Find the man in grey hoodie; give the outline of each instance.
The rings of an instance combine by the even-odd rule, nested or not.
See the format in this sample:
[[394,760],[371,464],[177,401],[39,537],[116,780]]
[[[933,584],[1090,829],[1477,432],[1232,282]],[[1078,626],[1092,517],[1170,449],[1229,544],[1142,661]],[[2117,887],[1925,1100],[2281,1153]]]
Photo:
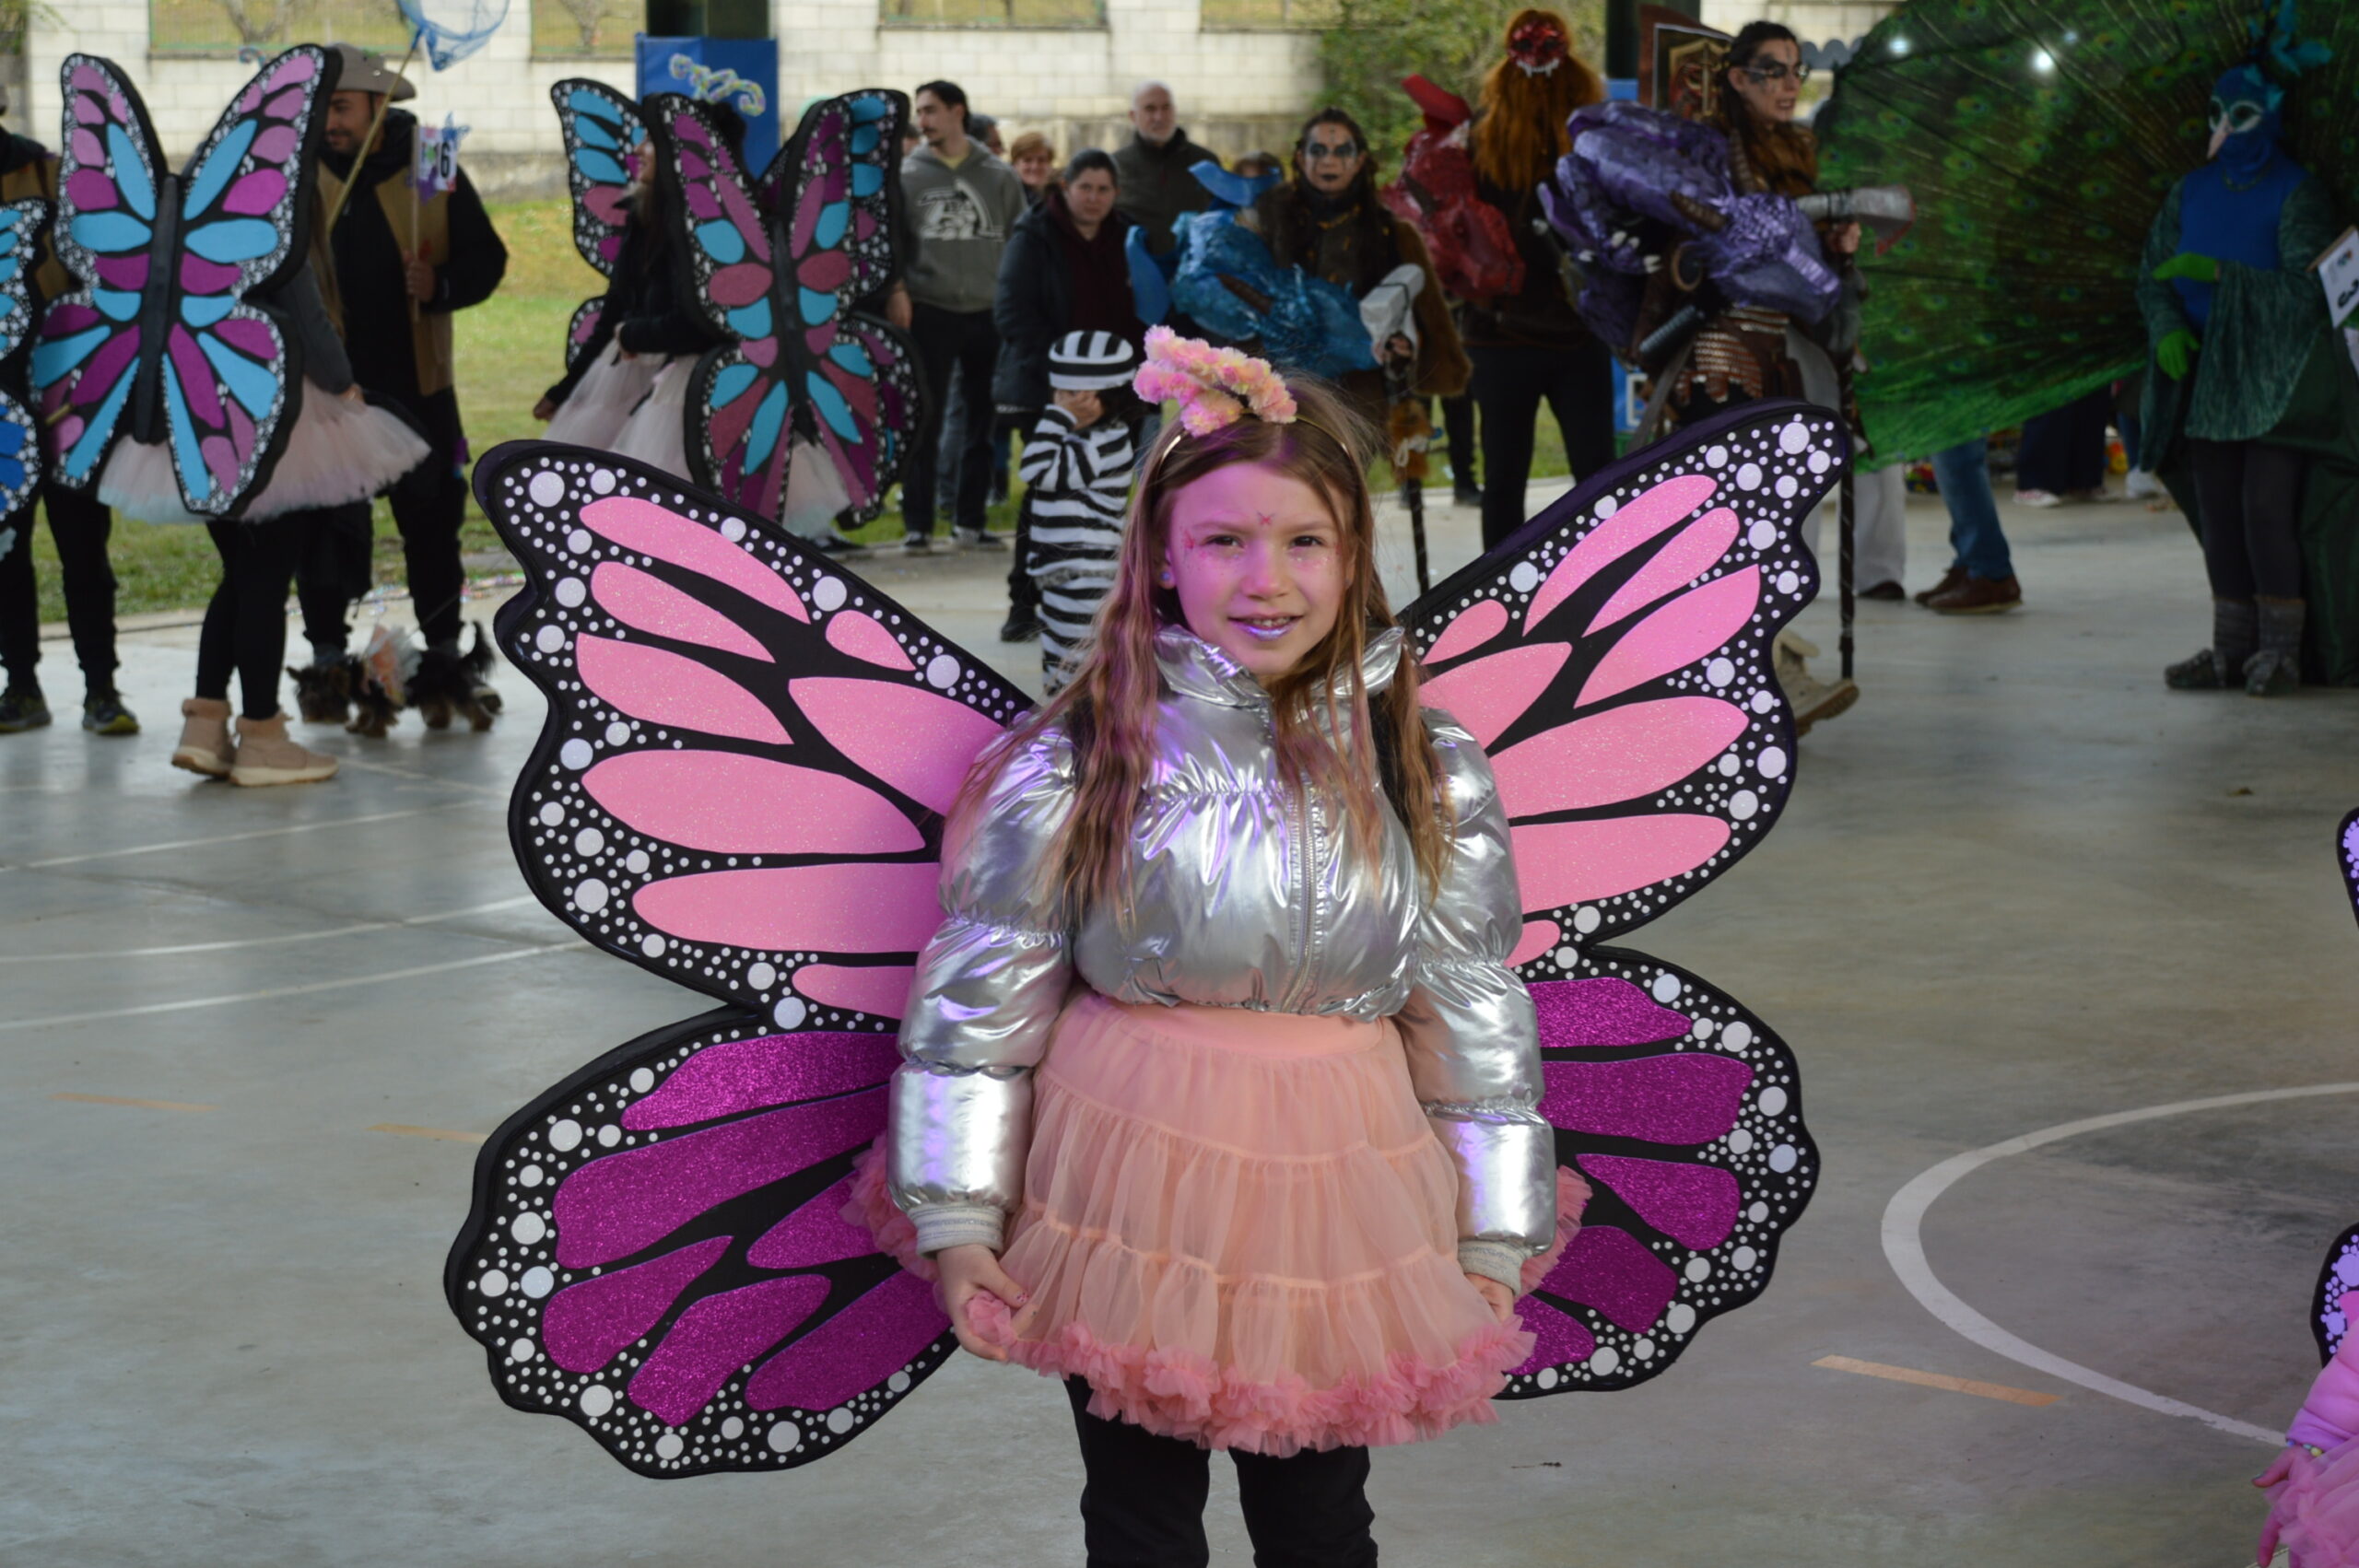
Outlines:
[[912,111],[923,143],[905,158],[900,170],[906,214],[916,239],[902,275],[927,390],[925,423],[911,443],[902,474],[906,549],[930,550],[935,518],[939,436],[954,375],[968,410],[982,412],[969,419],[953,500],[954,535],[967,544],[999,544],[983,531],[991,476],[992,380],[999,343],[992,315],[1000,262],[1010,230],[1027,209],[1024,187],[1012,169],[966,135],[966,93],[951,81],[933,81],[917,88]]

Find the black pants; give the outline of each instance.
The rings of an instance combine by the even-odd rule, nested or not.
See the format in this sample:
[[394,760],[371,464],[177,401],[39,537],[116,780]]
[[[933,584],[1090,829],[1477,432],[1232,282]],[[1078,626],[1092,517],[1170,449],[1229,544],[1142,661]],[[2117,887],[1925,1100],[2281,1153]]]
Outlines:
[[[466,497],[465,444],[455,391],[449,389],[428,395],[370,387],[370,400],[397,408],[409,418],[430,446],[428,458],[395,485],[388,497],[404,545],[407,583],[422,635],[428,647],[456,648],[463,628],[462,598],[466,582],[460,544]],[[307,635],[316,645],[341,646],[346,633],[344,606],[368,590],[365,580],[353,591],[329,556],[306,550],[297,564]]]
[[2102,488],[2107,467],[2106,430],[2114,405],[2109,387],[2098,387],[2071,403],[2025,422],[2018,451],[2016,481],[2019,489],[2038,490],[2059,495]]
[[[1074,1412],[1086,1478],[1081,1503],[1088,1568],[1204,1568],[1210,1559],[1202,1518],[1209,1490],[1209,1450],[1086,1413],[1089,1386],[1073,1377],[1065,1384]],[[1259,1568],[1374,1568],[1378,1549],[1369,1532],[1374,1515],[1364,1496],[1370,1463],[1366,1448],[1347,1447],[1320,1452],[1305,1450],[1284,1460],[1234,1451],[1241,1509]]]
[[1464,393],[1440,400],[1447,451],[1454,488],[1479,487],[1480,468],[1476,454],[1477,434],[1476,412],[1472,397]]
[[206,608],[199,638],[195,693],[201,698],[227,701],[231,673],[239,677],[243,718],[266,720],[279,713],[278,692],[286,642],[285,605],[306,525],[318,514],[295,511],[258,522],[212,522],[206,526],[223,563],[223,577]]
[[967,409],[981,412],[965,421],[965,438],[957,466],[952,510],[953,526],[978,532],[984,527],[991,480],[992,380],[999,342],[990,311],[955,312],[920,303],[913,306],[911,333],[919,350],[926,388],[925,422],[910,447],[902,475],[904,520],[909,532],[930,535],[934,532],[940,439],[955,374]]
[[367,595],[373,586],[373,509],[369,502],[358,502],[315,513],[317,524],[307,529],[299,544],[295,580],[307,639],[313,645],[314,651],[346,651],[349,635],[348,608],[352,603]]
[[[91,494],[72,491],[53,484],[42,486],[40,502],[58,554],[69,629],[87,687],[93,695],[111,692],[117,662],[114,622],[116,582],[107,556],[112,513]],[[14,540],[0,556],[0,659],[12,683],[36,686],[40,656],[38,597],[32,554],[33,506],[29,506],[0,522],[0,531],[14,530]]]
[[2257,596],[2288,600],[2303,598],[2299,520],[2306,465],[2303,453],[2257,441],[2222,442],[2189,437],[2188,442],[2190,475],[2196,495],[2208,577],[2214,598],[2248,601]]
[[1524,491],[1532,465],[1538,410],[1544,399],[1555,419],[1575,479],[1585,478],[1614,460],[1611,361],[1602,345],[1586,339],[1577,349],[1511,346],[1468,346],[1473,370],[1468,392],[1479,412],[1483,470],[1483,540],[1486,551],[1510,537],[1526,521]]

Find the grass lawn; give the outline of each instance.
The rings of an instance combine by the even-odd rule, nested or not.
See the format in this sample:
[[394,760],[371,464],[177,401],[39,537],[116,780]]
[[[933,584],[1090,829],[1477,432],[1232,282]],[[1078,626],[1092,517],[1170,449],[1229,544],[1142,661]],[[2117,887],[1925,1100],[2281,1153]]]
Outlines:
[[[492,216],[511,252],[506,280],[495,298],[458,316],[455,333],[457,386],[472,450],[479,454],[504,441],[538,436],[542,427],[530,410],[562,369],[561,345],[566,326],[580,300],[603,289],[603,279],[581,259],[571,244],[569,205],[562,200],[492,205]],[[124,520],[116,523],[111,546],[122,614],[201,606],[217,581],[217,559],[203,529],[156,525]],[[504,550],[471,497],[462,543],[475,575],[508,569]],[[56,556],[44,525],[36,529],[33,544],[44,623],[65,618]],[[396,586],[404,579],[400,542],[385,502],[376,506],[377,580]],[[1560,440],[1551,420],[1540,420],[1533,475],[1561,475],[1567,472]],[[859,537],[875,543],[898,537],[901,530],[897,508],[870,524]],[[1012,529],[1015,509],[1013,503],[992,509],[994,530]]]

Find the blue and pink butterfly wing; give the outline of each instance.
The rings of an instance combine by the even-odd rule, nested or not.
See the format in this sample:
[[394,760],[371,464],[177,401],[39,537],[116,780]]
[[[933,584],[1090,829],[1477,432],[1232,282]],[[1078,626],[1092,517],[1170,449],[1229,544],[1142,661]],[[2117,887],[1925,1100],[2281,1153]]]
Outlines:
[[700,105],[675,94],[649,99],[649,115],[659,124],[683,201],[679,239],[686,246],[698,309],[722,341],[699,361],[687,398],[685,445],[696,481],[764,518],[775,518],[785,491],[792,398],[785,378],[780,333],[784,329],[770,225],[737,159]]
[[[571,205],[573,242],[583,260],[609,279],[614,275],[630,221],[625,199],[629,194],[638,159],[656,156],[636,102],[605,84],[585,78],[567,78],[553,85],[549,92],[559,119]],[[604,302],[603,295],[584,301],[569,322],[565,358],[569,370],[585,345]]]
[[234,99],[191,161],[183,179],[175,308],[162,344],[161,380],[168,440],[186,505],[198,514],[229,515],[265,481],[299,407],[300,372],[275,315],[244,298],[301,264],[310,217],[311,175],[335,69],[333,57],[318,46],[301,46],[265,64]]
[[882,288],[894,274],[899,186],[893,175],[909,106],[905,95],[886,89],[864,89],[814,105],[771,170],[770,181],[784,239],[782,295],[796,321],[786,341],[798,396],[810,411],[812,433],[834,462],[856,509],[870,504],[893,483],[920,412],[913,345],[893,327],[871,318],[852,320],[855,304]]
[[[505,1398],[579,1421],[624,1462],[652,1475],[801,1464],[858,1431],[940,1359],[942,1321],[925,1291],[851,1228],[830,1223],[853,1154],[881,1133],[894,1036],[921,946],[936,927],[943,822],[972,758],[1029,703],[1027,697],[874,589],[749,514],[623,460],[545,443],[515,443],[488,453],[476,469],[477,497],[525,569],[529,587],[497,620],[502,649],[550,697],[549,719],[511,800],[511,834],[530,886],[587,942],[724,1002],[727,1012],[649,1037],[553,1090],[506,1126],[483,1155],[475,1211],[452,1258],[452,1309],[487,1347]],[[785,1084],[724,1101],[681,1084]],[[565,1316],[609,1325],[583,1340]]]
[[[26,348],[32,319],[30,275],[40,262],[40,239],[49,219],[50,204],[40,197],[0,204],[0,363],[14,363]],[[11,392],[0,390],[0,518],[29,503],[37,489],[41,473],[38,427],[30,411]]]
[[1510,1381],[1508,1397],[1630,1386],[1665,1369],[1710,1316],[1745,1304],[1766,1284],[1779,1236],[1807,1203],[1818,1172],[1791,1052],[1756,1016],[1689,970],[1607,945],[1709,883],[1758,841],[1779,814],[1794,779],[1792,717],[1771,671],[1772,641],[1816,590],[1816,568],[1799,542],[1798,522],[1839,476],[1848,445],[1831,415],[1796,404],[1763,402],[1697,425],[1601,472],[1499,548],[1422,598],[1403,615],[1429,671],[1425,697],[1463,722],[1490,753],[1513,835],[1527,924],[1512,960],[1532,991],[1540,1021],[1547,1117],[1556,1127],[1559,1162],[1592,1189],[1580,1230],[1521,1305],[1541,1348]]
[[629,221],[626,202],[640,158],[651,156],[647,127],[634,100],[605,84],[584,78],[567,78],[553,85],[549,92],[559,119],[572,211],[574,244],[585,261],[608,278],[613,276]]
[[52,303],[42,321],[31,364],[31,389],[49,431],[53,477],[71,489],[93,486],[114,442],[127,427],[130,400],[140,370],[139,308],[149,279],[162,164],[151,124],[136,91],[106,59],[76,53],[61,65],[65,132],[59,169],[60,209],[54,228],[54,249],[78,287]]

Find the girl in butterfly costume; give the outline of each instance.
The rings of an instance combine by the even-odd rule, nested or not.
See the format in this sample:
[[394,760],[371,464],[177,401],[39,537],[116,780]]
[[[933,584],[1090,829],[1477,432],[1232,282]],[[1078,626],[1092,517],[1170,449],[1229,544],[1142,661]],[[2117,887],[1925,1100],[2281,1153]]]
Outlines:
[[[1094,1561],[1165,1527],[1211,1446],[1280,1462],[1239,1466],[1256,1540],[1305,1530],[1367,1551],[1366,1445],[1418,1440],[1477,1420],[1533,1342],[1511,1319],[1526,1263],[1564,1241],[1531,996],[1505,965],[1520,935],[1521,902],[1490,762],[1455,720],[1418,706],[1418,676],[1377,579],[1365,440],[1333,393],[1285,382],[1263,362],[1156,331],[1136,390],[1183,410],[1150,457],[1113,593],[1071,686],[984,756],[954,817],[944,883],[947,918],[920,959],[894,1086],[889,1187],[968,1348],[1068,1379],[1096,1500],[1084,1510]],[[1327,1496],[1324,1514],[1276,1524],[1278,1488]],[[1173,1483],[1173,1496],[1134,1508],[1109,1494],[1135,1495],[1140,1466]],[[1568,1183],[1562,1221],[1577,1222],[1580,1189]]]
[[565,374],[545,392],[533,413],[547,422],[547,439],[593,448],[611,448],[626,420],[647,394],[666,359],[628,339],[625,328],[651,298],[651,287],[663,273],[660,254],[672,237],[660,214],[656,186],[660,161],[639,105],[603,83],[572,77],[551,87],[566,146],[577,250],[609,280],[605,293],[584,302],[568,329]]
[[[540,442],[502,446],[477,463],[476,494],[529,579],[498,622],[502,648],[548,696],[547,719],[511,805],[518,863],[546,907],[595,946],[721,1004],[602,1055],[522,1107],[485,1144],[445,1293],[511,1406],[566,1418],[642,1476],[794,1467],[835,1452],[900,1402],[958,1346],[930,1278],[950,1258],[961,1328],[983,1351],[1083,1378],[1076,1394],[1133,1417],[1081,1421],[1097,1457],[1135,1445],[1147,1499],[1188,1541],[1209,1444],[1242,1455],[1255,1496],[1326,1490],[1310,1531],[1365,1552],[1356,1449],[1486,1419],[1486,1400],[1629,1387],[1668,1368],[1708,1318],[1753,1300],[1816,1180],[1793,1059],[1770,1029],[1702,978],[1618,943],[1757,844],[1791,790],[1794,731],[1770,669],[1770,640],[1816,588],[1794,526],[1841,474],[1845,439],[1831,413],[1768,400],[1719,415],[1600,473],[1388,624],[1366,561],[1368,503],[1344,415],[1252,361],[1164,340],[1145,395],[1186,394],[1186,414],[1152,452],[1094,656],[1049,712],[901,604],[739,506],[609,457]],[[1222,1301],[1188,1289],[1193,1266],[1152,1252],[1158,1238],[1287,1281]],[[1127,1277],[1172,1305],[1154,1340],[1119,1293]],[[1133,885],[1129,926],[1088,892],[1100,875]],[[1072,825],[1083,859],[1038,855]],[[1332,634],[1294,654],[1321,602]],[[1281,1168],[1302,1183],[1272,1201],[1261,1190]]]

